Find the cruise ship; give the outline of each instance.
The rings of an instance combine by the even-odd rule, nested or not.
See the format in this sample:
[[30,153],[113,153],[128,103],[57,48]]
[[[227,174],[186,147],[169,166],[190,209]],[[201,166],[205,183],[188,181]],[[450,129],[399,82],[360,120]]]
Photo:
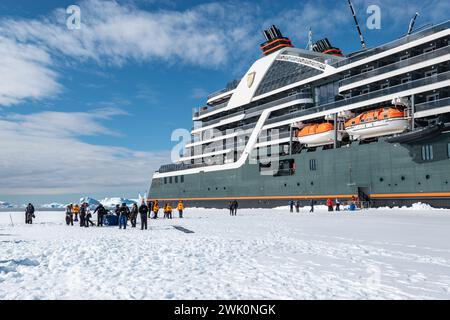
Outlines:
[[237,200],[240,207],[274,207],[287,204],[291,200],[299,200],[307,205],[314,198],[318,204],[329,198],[344,201],[356,198],[373,206],[396,206],[422,202],[441,207],[450,207],[450,52],[449,48],[450,20],[443,23],[418,30],[386,44],[373,48],[364,48],[357,52],[345,54],[327,39],[311,42],[307,49],[295,48],[292,42],[275,25],[263,32],[265,42],[260,45],[263,54],[248,70],[242,78],[229,82],[224,89],[209,96],[205,105],[194,110],[191,136],[177,162],[161,166],[153,176],[148,198],[162,202],[173,202],[184,200],[188,206],[224,208],[233,200]]

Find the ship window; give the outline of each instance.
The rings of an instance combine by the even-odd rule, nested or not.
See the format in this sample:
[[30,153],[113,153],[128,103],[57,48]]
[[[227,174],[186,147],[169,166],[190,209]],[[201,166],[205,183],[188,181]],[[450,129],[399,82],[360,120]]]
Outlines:
[[178,183],[178,176],[175,176],[175,183]]
[[431,145],[424,145],[426,146],[422,146],[422,160],[425,161],[429,161],[433,160],[433,146]]
[[437,75],[437,70],[431,70],[424,73],[425,77],[429,77]]
[[180,179],[181,181],[179,182],[184,183],[184,176],[181,176]]
[[167,178],[165,176],[164,180],[164,184],[167,184]]
[[317,167],[316,166],[316,161],[315,159],[311,159],[310,162],[310,170],[312,171],[316,171]]
[[407,83],[411,81],[412,77],[411,79],[411,76],[406,77],[401,79],[401,84]]
[[426,101],[429,102],[435,101],[439,99],[439,93],[436,93],[432,94],[426,96]]
[[436,49],[436,47],[433,43],[433,45],[429,47],[424,49],[423,52],[423,53],[427,53],[432,51]]
[[172,177],[169,177],[169,183],[172,184]]
[[399,62],[400,61],[406,60],[410,58],[410,54],[407,54],[402,56],[399,58]]
[[381,90],[382,89],[385,89],[389,87],[389,82],[385,83],[384,83],[380,85]]

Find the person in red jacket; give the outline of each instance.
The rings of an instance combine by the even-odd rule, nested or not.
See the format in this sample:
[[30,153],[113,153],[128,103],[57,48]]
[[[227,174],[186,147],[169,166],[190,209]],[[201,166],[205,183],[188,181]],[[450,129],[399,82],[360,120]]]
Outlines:
[[334,211],[333,207],[334,205],[333,201],[331,199],[327,199],[326,204],[328,208],[328,211]]

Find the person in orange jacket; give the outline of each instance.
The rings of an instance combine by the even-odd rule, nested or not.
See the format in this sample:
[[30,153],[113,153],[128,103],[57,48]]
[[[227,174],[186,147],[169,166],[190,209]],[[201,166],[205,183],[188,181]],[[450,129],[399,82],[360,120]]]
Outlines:
[[168,219],[172,219],[172,206],[169,204],[167,204],[166,207],[167,217]]
[[77,222],[78,222],[78,215],[80,211],[80,206],[77,204],[75,204],[72,209],[72,212],[74,216],[74,220],[72,221]]
[[184,205],[181,199],[178,203],[177,208],[179,214],[179,218],[183,218],[183,215]]
[[158,214],[159,210],[159,205],[158,200],[155,200],[154,204],[153,205],[153,212],[154,214],[153,219],[157,219]]

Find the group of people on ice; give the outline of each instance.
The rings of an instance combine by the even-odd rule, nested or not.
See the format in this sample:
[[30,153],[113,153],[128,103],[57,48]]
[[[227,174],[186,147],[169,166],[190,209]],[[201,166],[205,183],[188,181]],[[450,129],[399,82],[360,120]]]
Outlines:
[[[331,198],[328,198],[325,203],[327,207],[329,212],[337,211],[341,211],[341,207],[343,204],[340,200],[339,198],[336,198],[334,202]],[[357,197],[353,196],[352,195],[351,201],[348,202],[348,207],[351,211],[355,209],[358,204],[361,208],[363,206],[363,202],[362,204]],[[290,212],[294,212],[294,207],[296,211],[298,214],[300,211],[301,203],[298,199],[297,201],[291,200],[289,203],[290,208]],[[314,207],[317,203],[315,199],[310,199],[309,203],[310,205],[310,213],[314,212]]]
[[[66,224],[74,226],[74,222],[79,222],[80,227],[87,227],[96,225],[91,220],[93,214],[97,214],[97,227],[101,227],[104,226],[106,217],[109,215],[116,216],[118,223],[120,229],[126,229],[129,220],[132,228],[136,228],[138,218],[139,216],[141,223],[141,230],[147,229],[148,219],[157,219],[160,208],[158,200],[145,202],[143,199],[139,207],[136,203],[132,204],[131,208],[125,203],[116,205],[114,213],[107,209],[101,204],[98,205],[92,213],[88,203],[76,204],[75,205],[71,204],[66,207]],[[164,218],[172,219],[172,207],[170,203],[166,203],[163,207]],[[180,200],[175,208],[178,210],[179,218],[183,218],[184,205],[183,201]]]

